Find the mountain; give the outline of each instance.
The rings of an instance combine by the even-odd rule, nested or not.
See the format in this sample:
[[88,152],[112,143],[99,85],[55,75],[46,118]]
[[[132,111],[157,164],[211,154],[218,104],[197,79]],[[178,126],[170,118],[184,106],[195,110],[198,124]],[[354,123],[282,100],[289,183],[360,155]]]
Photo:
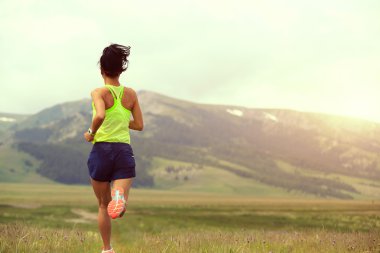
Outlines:
[[[136,156],[138,167],[138,176],[135,182],[135,186],[179,190],[214,191],[269,196],[291,196],[296,195],[341,198],[374,198],[380,196],[380,125],[373,122],[323,114],[301,112],[289,110],[265,109],[255,109],[235,106],[199,104],[176,99],[148,91],[142,91],[138,93],[144,115],[145,127],[143,132],[132,132],[132,143]],[[2,148],[30,156],[36,160],[35,173],[51,180],[64,183],[88,183],[86,161],[91,145],[83,141],[83,132],[90,126],[91,112],[91,100],[81,100],[55,106],[28,117],[13,126]]]
[[4,113],[0,113],[0,138],[4,138],[7,134],[8,130],[16,124],[22,121],[28,117],[28,115],[16,114]]

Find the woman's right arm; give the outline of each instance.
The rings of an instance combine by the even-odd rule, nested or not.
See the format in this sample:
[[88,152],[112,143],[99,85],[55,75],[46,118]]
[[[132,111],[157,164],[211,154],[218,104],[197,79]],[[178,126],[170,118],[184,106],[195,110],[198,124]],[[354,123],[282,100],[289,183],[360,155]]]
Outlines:
[[141,110],[136,92],[133,91],[135,99],[135,101],[132,110],[133,120],[130,120],[129,127],[131,129],[139,131],[142,131],[144,126],[143,121],[142,111]]

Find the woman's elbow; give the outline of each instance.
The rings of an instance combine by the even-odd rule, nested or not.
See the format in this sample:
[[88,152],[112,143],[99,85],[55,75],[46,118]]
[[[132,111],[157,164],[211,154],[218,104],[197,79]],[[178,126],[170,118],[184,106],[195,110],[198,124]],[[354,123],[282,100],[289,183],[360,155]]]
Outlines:
[[143,131],[144,125],[143,123],[138,123],[136,127],[136,130],[141,131]]
[[97,113],[95,116],[96,120],[103,122],[105,118],[105,114]]

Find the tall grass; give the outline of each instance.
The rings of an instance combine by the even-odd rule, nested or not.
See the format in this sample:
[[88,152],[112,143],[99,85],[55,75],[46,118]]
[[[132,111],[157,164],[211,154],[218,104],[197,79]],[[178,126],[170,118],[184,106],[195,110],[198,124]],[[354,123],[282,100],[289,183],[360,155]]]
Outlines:
[[[349,201],[298,199],[268,199],[218,194],[190,193],[132,189],[126,216],[113,222],[112,242],[117,253],[150,253],[167,252],[202,253],[295,252],[315,253],[334,252],[380,252],[380,203],[376,201]],[[91,188],[81,186],[0,184],[0,253],[62,253],[101,253],[102,242],[98,233],[96,218],[97,204]]]
[[[124,238],[128,234],[120,235],[114,246],[117,253],[148,253],[167,252],[190,253],[206,253],[210,252],[221,253],[276,252],[313,253],[330,252],[334,253],[347,252],[380,252],[380,232],[365,232],[343,233],[320,230],[312,231],[285,231],[243,230],[235,231],[213,230],[195,230],[183,232],[166,232],[158,234],[145,233],[142,237],[129,244]],[[48,229],[31,228],[19,223],[10,225],[0,225],[0,252],[5,253],[61,253],[100,252],[99,235],[94,232],[84,232],[80,230]]]
[[294,231],[290,232],[282,231],[206,231],[201,230],[181,233],[166,233],[158,235],[145,235],[143,239],[132,246],[128,247],[120,247],[121,252],[139,252],[143,253],[147,252],[177,252],[190,253],[205,252],[225,253],[272,252],[316,253],[329,252],[380,252],[380,233],[363,233],[359,232],[353,233],[342,233],[323,231],[308,231],[300,232]]
[[65,229],[52,229],[35,227],[31,227],[21,223],[14,223],[12,224],[0,224],[0,252],[3,253],[51,253],[58,252],[62,253],[97,252],[99,251],[99,241],[100,239],[97,233],[90,231],[86,232],[76,229],[69,230]]

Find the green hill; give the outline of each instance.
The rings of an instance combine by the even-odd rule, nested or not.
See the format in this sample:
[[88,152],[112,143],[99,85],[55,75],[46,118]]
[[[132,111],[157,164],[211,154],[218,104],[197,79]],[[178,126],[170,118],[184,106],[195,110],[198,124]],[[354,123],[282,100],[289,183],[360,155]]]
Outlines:
[[2,145],[0,148],[0,182],[12,182],[35,183],[53,183],[55,182],[38,173],[37,174],[37,169],[40,165],[40,161],[35,158],[27,153],[21,152],[16,149],[6,146]]

